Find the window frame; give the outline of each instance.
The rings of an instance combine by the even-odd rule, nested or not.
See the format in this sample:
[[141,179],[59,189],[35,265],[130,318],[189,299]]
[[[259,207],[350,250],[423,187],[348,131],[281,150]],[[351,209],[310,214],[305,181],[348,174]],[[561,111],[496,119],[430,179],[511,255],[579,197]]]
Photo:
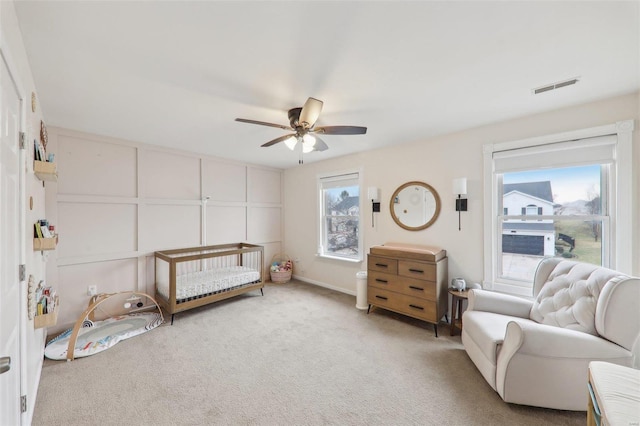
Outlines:
[[[500,278],[498,252],[501,248],[501,241],[498,237],[498,218],[502,203],[498,198],[502,196],[498,191],[501,175],[495,172],[494,153],[510,150],[537,147],[581,139],[612,135],[616,136],[614,161],[610,166],[611,177],[608,181],[608,186],[610,209],[610,219],[607,225],[609,234],[608,246],[603,247],[603,263],[608,258],[608,267],[627,274],[632,274],[632,239],[627,235],[632,229],[632,133],[634,129],[634,120],[625,120],[613,124],[515,141],[487,144],[483,145],[484,169],[484,264],[483,288],[528,297],[532,297],[532,286],[524,286],[520,283]],[[543,216],[538,219],[547,219]]]
[[[359,263],[363,261],[364,257],[364,249],[362,220],[363,204],[362,190],[363,188],[363,174],[361,169],[349,169],[341,171],[329,173],[325,173],[317,175],[317,198],[318,202],[317,209],[317,248],[316,255],[323,258],[353,263]],[[325,240],[324,202],[323,193],[323,180],[332,179],[334,181],[339,180],[343,176],[345,181],[350,180],[357,180],[357,184],[359,191],[358,209],[359,208],[357,236],[358,234],[358,257],[351,257],[339,256],[325,252],[324,242]]]

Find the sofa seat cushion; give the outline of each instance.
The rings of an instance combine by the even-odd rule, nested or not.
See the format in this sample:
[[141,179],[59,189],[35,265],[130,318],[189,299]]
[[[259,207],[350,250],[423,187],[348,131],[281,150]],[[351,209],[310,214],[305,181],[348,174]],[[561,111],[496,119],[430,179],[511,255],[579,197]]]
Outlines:
[[595,325],[596,304],[602,288],[611,280],[620,275],[618,272],[585,263],[567,262],[561,262],[553,270],[536,298],[530,313],[530,318],[539,323],[583,332],[598,336]]
[[466,334],[473,340],[477,347],[490,363],[495,366],[500,349],[504,341],[507,325],[510,321],[523,322],[530,322],[530,320],[511,316],[481,311],[466,311],[463,315],[463,328]]

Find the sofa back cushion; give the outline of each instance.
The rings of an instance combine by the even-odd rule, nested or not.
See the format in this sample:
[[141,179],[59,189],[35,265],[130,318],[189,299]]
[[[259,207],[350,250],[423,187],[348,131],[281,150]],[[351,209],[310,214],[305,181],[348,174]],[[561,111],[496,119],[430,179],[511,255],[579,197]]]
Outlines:
[[[555,262],[555,267],[539,267],[536,273],[536,282],[545,281],[535,299],[529,318],[539,323],[581,331],[594,335],[598,335],[595,324],[596,308],[599,296],[604,286],[613,279],[624,275],[616,271],[594,265],[578,262],[553,259],[552,266]],[[549,273],[546,277],[537,275]]]

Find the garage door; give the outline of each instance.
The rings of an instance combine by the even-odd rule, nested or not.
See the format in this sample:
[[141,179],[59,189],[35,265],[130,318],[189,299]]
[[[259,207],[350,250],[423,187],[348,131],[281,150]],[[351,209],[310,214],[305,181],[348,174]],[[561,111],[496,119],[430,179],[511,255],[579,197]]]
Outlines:
[[502,240],[502,249],[503,253],[509,253],[544,256],[544,236],[512,235],[503,235]]

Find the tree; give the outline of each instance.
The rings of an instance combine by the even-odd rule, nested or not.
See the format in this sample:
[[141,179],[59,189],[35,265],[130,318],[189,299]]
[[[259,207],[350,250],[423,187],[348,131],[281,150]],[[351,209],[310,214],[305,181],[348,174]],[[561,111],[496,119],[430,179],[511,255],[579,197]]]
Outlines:
[[[600,195],[590,191],[588,194],[589,198],[585,205],[589,214],[592,215],[597,215],[601,214],[601,199]],[[601,221],[591,221],[591,231],[596,243],[601,236],[602,230],[602,226]]]
[[340,201],[341,201],[349,197],[349,194],[347,190],[343,190],[340,195]]

